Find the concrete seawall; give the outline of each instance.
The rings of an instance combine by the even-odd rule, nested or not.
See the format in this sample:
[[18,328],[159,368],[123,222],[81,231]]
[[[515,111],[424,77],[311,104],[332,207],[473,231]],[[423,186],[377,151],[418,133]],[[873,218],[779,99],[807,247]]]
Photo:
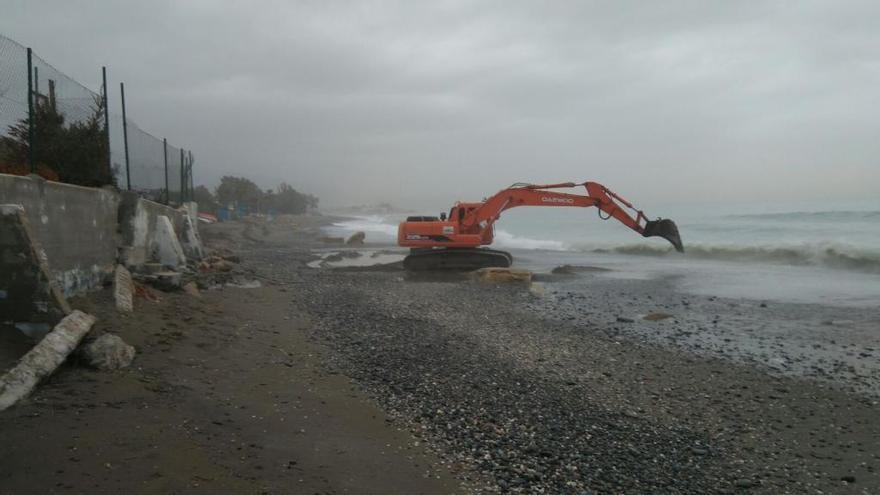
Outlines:
[[118,228],[119,194],[110,189],[89,188],[47,181],[37,177],[23,177],[0,174],[0,203],[21,205],[24,209],[34,236],[38,240],[49,262],[50,273],[64,294],[68,296],[96,287],[112,274],[116,263],[119,243]]
[[[43,259],[47,261],[50,275],[65,296],[69,297],[99,287],[111,278],[117,262],[132,267],[159,261],[159,252],[167,251],[169,242],[181,244],[176,249],[189,253],[201,253],[201,246],[192,246],[192,238],[198,239],[197,225],[187,218],[189,212],[197,210],[193,203],[178,209],[143,199],[130,192],[119,192],[110,188],[90,188],[48,181],[35,176],[24,177],[0,174],[0,204],[19,205],[23,208],[34,239],[41,247]],[[174,233],[167,232],[169,223]],[[169,263],[173,267],[183,263]]]

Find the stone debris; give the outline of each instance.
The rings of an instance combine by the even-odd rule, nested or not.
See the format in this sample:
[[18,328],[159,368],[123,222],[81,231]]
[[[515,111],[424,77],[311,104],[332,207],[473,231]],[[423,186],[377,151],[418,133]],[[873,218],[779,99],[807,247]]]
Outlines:
[[182,274],[174,271],[165,271],[149,275],[137,274],[137,279],[142,282],[146,283],[157,289],[168,292],[178,290],[182,287]]
[[134,287],[131,273],[121,264],[116,267],[114,278],[114,297],[117,310],[123,313],[131,313],[133,309]]
[[162,300],[155,291],[148,286],[140,283],[134,282],[134,293],[136,297],[140,298],[145,299],[152,302],[158,302]]
[[201,293],[196,283],[191,281],[183,285],[182,289],[186,293],[192,296],[199,298],[201,297]]
[[233,270],[235,264],[240,263],[240,257],[233,255],[213,255],[207,257],[198,263],[198,270],[201,272],[228,272]]
[[112,334],[104,334],[85,345],[79,350],[78,354],[87,365],[94,368],[102,370],[113,370],[128,367],[132,362],[136,352],[134,347],[124,342],[119,336]]
[[364,231],[358,231],[351,235],[346,241],[347,245],[359,246],[364,244],[366,235]]
[[242,280],[240,281],[232,281],[225,284],[228,287],[246,289],[253,289],[262,287],[261,282],[257,280]]
[[474,280],[487,283],[521,283],[530,284],[532,280],[532,273],[527,270],[507,268],[492,267],[488,268],[482,268],[469,273]]

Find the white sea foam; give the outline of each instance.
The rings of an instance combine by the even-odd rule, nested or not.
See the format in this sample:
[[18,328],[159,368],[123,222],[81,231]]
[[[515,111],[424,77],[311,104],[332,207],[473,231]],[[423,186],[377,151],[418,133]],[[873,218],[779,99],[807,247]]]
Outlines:
[[499,229],[495,229],[495,245],[505,248],[533,250],[543,250],[564,251],[569,249],[564,242],[558,240],[546,239],[536,239],[514,235],[506,231]]

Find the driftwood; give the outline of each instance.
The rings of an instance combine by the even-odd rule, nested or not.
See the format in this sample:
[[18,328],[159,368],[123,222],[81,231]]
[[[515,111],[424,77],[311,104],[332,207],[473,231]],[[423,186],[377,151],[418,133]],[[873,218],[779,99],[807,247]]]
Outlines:
[[29,395],[40,381],[54,372],[77,346],[96,321],[95,317],[78,310],[74,311],[59,322],[52,331],[48,334],[26,354],[20,360],[16,366],[0,378],[0,411],[4,410],[13,405],[21,399]]

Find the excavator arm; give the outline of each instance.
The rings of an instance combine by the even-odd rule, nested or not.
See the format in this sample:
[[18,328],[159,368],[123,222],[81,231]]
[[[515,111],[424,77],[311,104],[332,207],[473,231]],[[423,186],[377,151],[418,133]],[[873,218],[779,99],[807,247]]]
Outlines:
[[[485,233],[491,233],[491,225],[498,220],[503,211],[520,206],[581,207],[596,207],[607,216],[602,218],[607,219],[612,217],[644,237],[662,237],[671,243],[677,251],[683,252],[683,246],[676,224],[668,219],[648,220],[644,213],[636,208],[628,201],[597,182],[570,183],[548,184],[550,185],[516,184],[497,193],[485,201],[481,207],[473,209],[462,219],[461,226],[463,232],[476,230]],[[586,189],[586,195],[559,192],[552,189],[572,188],[582,186]]]
[[[478,203],[456,203],[450,211],[448,219],[445,212],[439,217],[423,216],[410,217],[398,226],[398,245],[412,249],[410,253],[404,260],[404,267],[409,270],[470,270],[483,267],[507,267],[513,262],[510,253],[481,247],[492,244],[494,233],[493,225],[507,209],[523,206],[579,207],[597,207],[604,219],[613,218],[645,237],[661,237],[669,241],[679,252],[683,252],[683,246],[676,224],[668,219],[648,220],[644,213],[626,200],[602,185],[594,182],[568,183],[543,185],[515,184]],[[575,194],[556,190],[574,188],[583,186],[587,194]]]

